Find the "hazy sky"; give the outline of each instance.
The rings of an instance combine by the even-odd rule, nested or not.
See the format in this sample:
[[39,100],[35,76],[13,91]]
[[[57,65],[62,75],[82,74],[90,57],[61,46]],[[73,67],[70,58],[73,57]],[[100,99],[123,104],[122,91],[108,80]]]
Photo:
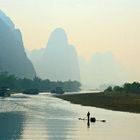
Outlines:
[[[67,33],[69,40],[69,42],[75,45],[79,55],[83,56],[86,58],[90,58],[93,53],[97,52],[101,52],[110,51],[114,54],[117,59],[126,69],[133,68],[133,73],[139,73],[140,69],[140,64],[139,66],[140,58],[140,0],[0,0],[0,8],[11,18],[18,28],[22,31],[24,43],[26,48],[31,50],[32,49],[45,47],[50,34],[55,28],[60,27],[64,28]],[[140,81],[140,75],[139,78]]]

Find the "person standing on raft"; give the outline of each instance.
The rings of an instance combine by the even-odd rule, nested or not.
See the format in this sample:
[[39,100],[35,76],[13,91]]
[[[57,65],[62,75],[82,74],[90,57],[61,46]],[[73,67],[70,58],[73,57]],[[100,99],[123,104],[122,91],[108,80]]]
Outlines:
[[90,112],[88,112],[87,115],[87,119],[88,121],[87,123],[89,126],[90,122]]

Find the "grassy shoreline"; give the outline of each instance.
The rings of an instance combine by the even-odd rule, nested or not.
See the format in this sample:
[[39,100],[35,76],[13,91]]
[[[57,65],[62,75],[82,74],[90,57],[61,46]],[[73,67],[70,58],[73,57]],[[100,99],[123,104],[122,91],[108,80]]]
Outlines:
[[131,112],[136,113],[140,113],[140,95],[136,94],[132,94],[116,93],[106,93],[100,92],[102,93],[89,93],[79,94],[75,94],[69,95],[71,94],[65,95],[57,95],[56,97],[69,101],[72,103],[79,104],[86,106],[92,106],[106,109],[120,111]]

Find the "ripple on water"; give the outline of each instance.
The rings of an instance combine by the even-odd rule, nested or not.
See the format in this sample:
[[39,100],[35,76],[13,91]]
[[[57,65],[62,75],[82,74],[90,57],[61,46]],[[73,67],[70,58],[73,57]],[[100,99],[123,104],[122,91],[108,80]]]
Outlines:
[[[140,123],[139,119],[140,115],[127,113],[117,112],[100,109],[92,107],[86,107],[72,104],[68,102],[49,96],[51,95],[25,96],[21,94],[20,95],[16,95],[11,98],[0,99],[0,139],[4,140],[12,139],[16,139],[47,140],[64,140],[68,139],[73,140],[86,140],[84,139],[91,140],[89,139],[102,140],[106,139],[109,140],[123,140],[128,139],[126,140],[131,140],[135,137],[135,140],[139,140],[140,136],[139,129],[140,131]],[[87,127],[87,122],[78,120],[79,117],[85,117],[87,111],[91,111],[91,116],[95,116],[99,119],[105,119],[108,121],[105,123],[97,122],[99,123],[90,124],[90,127]]]

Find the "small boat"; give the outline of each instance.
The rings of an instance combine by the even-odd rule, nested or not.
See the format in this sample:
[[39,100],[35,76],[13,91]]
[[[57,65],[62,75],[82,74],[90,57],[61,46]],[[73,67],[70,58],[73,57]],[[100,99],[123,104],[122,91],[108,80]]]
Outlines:
[[[102,122],[106,122],[106,120],[96,120],[96,118],[95,117],[91,117],[89,121],[92,122],[96,122],[97,121]],[[87,120],[89,119],[83,118],[77,118],[80,120]]]
[[64,90],[60,87],[56,87],[56,89],[52,90],[51,89],[51,93],[62,94],[64,94]]
[[34,95],[38,95],[39,93],[40,92],[36,89],[27,89],[23,91],[23,94]]

